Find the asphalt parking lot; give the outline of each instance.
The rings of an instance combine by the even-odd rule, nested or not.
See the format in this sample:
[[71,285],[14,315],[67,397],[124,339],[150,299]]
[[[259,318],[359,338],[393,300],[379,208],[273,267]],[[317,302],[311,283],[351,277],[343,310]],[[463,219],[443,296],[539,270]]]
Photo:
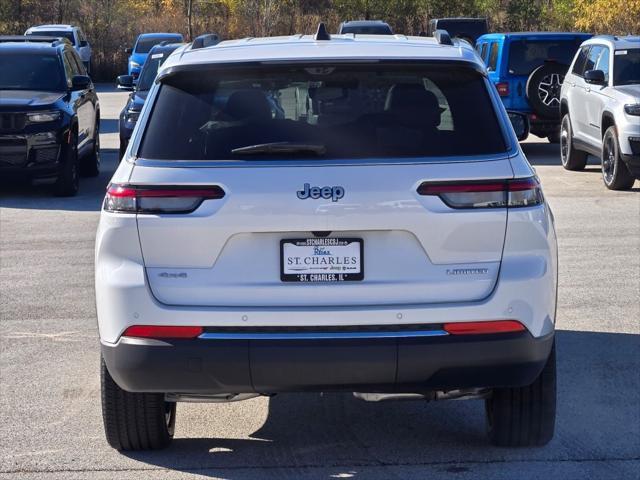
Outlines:
[[117,117],[127,95],[103,86],[100,93],[103,170],[99,178],[84,180],[77,198],[52,198],[45,190],[5,185],[0,192],[0,387],[0,479],[134,478],[313,479],[347,478],[362,479],[400,478],[495,479],[629,479],[640,478],[640,182],[629,192],[606,191],[595,161],[583,172],[566,172],[559,166],[558,147],[534,137],[523,145],[526,155],[536,167],[556,217],[560,251],[560,282],[558,316],[558,418],[555,438],[547,447],[536,449],[502,449],[489,446],[485,437],[483,404],[479,401],[429,403],[416,402],[364,403],[346,394],[295,394],[228,404],[179,404],[175,442],[167,451],[121,454],[108,447],[103,434],[100,405],[99,352],[93,286],[93,248],[101,201],[117,160]]

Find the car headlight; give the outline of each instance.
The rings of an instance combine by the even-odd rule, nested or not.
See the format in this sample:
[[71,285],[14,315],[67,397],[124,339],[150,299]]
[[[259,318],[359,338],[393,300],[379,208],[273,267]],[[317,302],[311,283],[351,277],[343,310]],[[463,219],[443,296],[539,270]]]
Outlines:
[[628,104],[624,106],[625,113],[629,115],[636,116],[640,116],[640,104]]
[[139,68],[140,66],[140,64],[136,62],[132,61],[130,61],[130,66],[133,68]]
[[125,122],[131,124],[135,124],[139,118],[140,112],[139,110],[128,109],[125,113]]
[[55,121],[60,118],[60,111],[44,111],[42,112],[35,112],[27,114],[28,121],[31,123],[42,123]]

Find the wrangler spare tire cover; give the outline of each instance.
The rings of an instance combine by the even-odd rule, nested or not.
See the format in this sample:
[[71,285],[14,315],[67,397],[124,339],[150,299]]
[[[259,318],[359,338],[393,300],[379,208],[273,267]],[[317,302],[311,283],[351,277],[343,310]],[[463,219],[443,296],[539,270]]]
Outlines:
[[533,111],[540,116],[552,119],[560,119],[560,92],[561,86],[568,69],[566,65],[548,62],[534,70],[530,75],[526,84],[526,96]]

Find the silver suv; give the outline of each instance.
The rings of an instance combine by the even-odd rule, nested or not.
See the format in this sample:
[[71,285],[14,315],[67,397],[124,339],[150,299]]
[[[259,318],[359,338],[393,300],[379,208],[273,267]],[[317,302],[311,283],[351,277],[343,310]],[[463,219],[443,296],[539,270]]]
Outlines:
[[603,179],[607,188],[617,190],[631,189],[636,179],[640,179],[640,36],[615,37],[611,36],[597,36],[583,43],[572,63],[561,90],[561,157],[564,168],[571,170],[583,170],[589,153],[601,158]]

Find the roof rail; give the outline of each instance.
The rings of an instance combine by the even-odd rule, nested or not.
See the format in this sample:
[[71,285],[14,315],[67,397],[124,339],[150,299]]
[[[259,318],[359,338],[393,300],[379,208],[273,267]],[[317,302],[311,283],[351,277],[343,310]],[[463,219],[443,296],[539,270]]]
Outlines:
[[317,31],[314,37],[315,41],[326,41],[331,40],[331,37],[326,28],[325,24],[321,21],[318,26]]
[[53,47],[62,44],[70,44],[69,40],[63,37],[42,36],[32,35],[5,35],[0,37],[0,43],[5,42],[13,42],[36,43],[51,43]]
[[191,49],[197,49],[217,45],[220,41],[220,37],[216,34],[211,33],[209,34],[204,34],[197,37],[192,41]]
[[601,34],[593,37],[593,38],[597,38],[608,39],[614,41],[618,41],[618,37],[614,35],[606,34]]
[[438,30],[435,30],[433,35],[439,44],[444,45],[448,45],[453,46],[453,42],[449,34],[446,30],[440,29],[436,29]]

